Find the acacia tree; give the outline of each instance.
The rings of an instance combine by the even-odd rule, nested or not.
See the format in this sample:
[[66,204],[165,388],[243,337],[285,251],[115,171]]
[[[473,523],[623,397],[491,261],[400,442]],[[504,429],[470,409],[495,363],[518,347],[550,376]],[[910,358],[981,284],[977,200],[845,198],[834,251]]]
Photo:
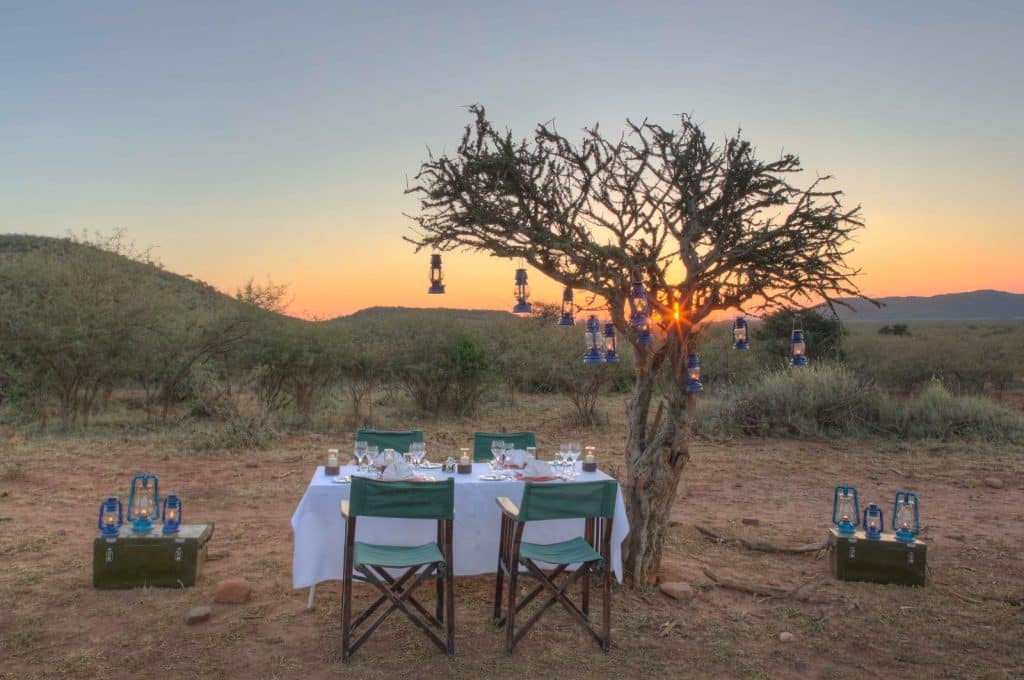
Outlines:
[[[627,407],[625,494],[631,529],[624,561],[629,579],[639,587],[656,581],[669,514],[683,467],[688,462],[693,401],[684,389],[686,356],[694,348],[701,322],[715,311],[741,307],[760,313],[806,301],[861,295],[851,278],[859,273],[845,262],[852,233],[862,225],[858,207],[844,207],[840,190],[828,188],[828,177],[821,177],[800,188],[789,179],[802,169],[798,157],[786,153],[773,160],[761,160],[739,133],[716,145],[690,117],[681,115],[678,127],[630,121],[619,138],[605,137],[595,124],[574,141],[558,133],[552,124],[538,124],[531,141],[496,129],[478,104],[454,154],[427,157],[407,192],[418,195],[421,206],[410,241],[419,249],[484,251],[498,257],[519,258],[557,282],[589,292],[604,303],[617,330],[634,348],[635,385]],[[646,345],[626,314],[632,282],[641,281],[649,294],[655,342]],[[672,311],[678,302],[683,312],[677,321]]]

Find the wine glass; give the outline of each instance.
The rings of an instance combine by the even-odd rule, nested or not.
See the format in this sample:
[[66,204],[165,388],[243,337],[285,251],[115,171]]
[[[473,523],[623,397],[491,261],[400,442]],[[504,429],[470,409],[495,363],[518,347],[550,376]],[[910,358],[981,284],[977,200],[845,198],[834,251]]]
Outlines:
[[366,451],[367,471],[368,473],[371,467],[376,465],[378,454],[379,456],[379,447],[376,445],[368,445]]
[[357,472],[365,472],[365,467],[367,456],[367,449],[368,445],[366,441],[357,440],[355,443],[354,453],[356,460]]
[[570,469],[570,477],[574,477],[576,474],[576,463],[582,452],[582,450],[580,442],[570,442],[568,446],[568,457],[570,461],[571,468]]
[[559,446],[558,459],[559,457],[559,467],[563,470],[562,475],[565,475],[565,467],[567,466],[569,457],[569,451],[570,443],[561,443]]

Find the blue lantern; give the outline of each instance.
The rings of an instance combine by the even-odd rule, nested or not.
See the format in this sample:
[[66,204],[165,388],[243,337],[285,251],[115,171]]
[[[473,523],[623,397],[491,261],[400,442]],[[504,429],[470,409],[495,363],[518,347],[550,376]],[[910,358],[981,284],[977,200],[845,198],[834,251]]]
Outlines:
[[532,310],[532,306],[528,300],[529,296],[529,290],[527,278],[527,272],[525,268],[516,269],[514,295],[517,302],[512,311],[514,314],[529,314]]
[[686,360],[687,378],[686,376],[685,390],[689,393],[694,393],[702,391],[703,387],[700,381],[701,372],[698,354],[689,354]]
[[854,535],[860,520],[860,512],[857,488],[853,486],[836,485],[834,491],[834,496],[832,516],[832,521],[840,534],[848,536]]
[[162,531],[163,534],[173,534],[178,533],[182,520],[183,515],[182,503],[179,497],[175,494],[168,494],[164,500],[161,519],[163,524]]
[[733,329],[734,349],[739,350],[749,350],[749,339],[747,322],[744,317],[740,316],[735,319]]
[[609,322],[604,324],[604,360],[608,363],[617,363],[618,359],[617,352],[617,342],[615,330],[613,323]]
[[127,515],[127,520],[131,521],[133,531],[144,533],[152,530],[153,520],[157,515],[160,507],[158,487],[158,476],[154,474],[137,474],[132,477]]
[[640,329],[646,327],[649,335],[649,301],[647,293],[641,281],[635,279],[631,285],[628,300],[631,312],[630,319],[630,324],[634,327]]
[[650,345],[653,341],[650,329],[650,321],[649,317],[645,316],[642,324],[638,325],[637,343],[641,345]]
[[899,491],[895,497],[892,518],[892,525],[896,538],[902,542],[910,544],[914,543],[920,529],[918,503],[918,497],[913,492]]
[[106,498],[100,505],[98,519],[98,528],[103,536],[108,537],[114,537],[118,536],[120,528],[123,523],[123,506],[120,500],[116,497],[111,496]]
[[862,521],[862,526],[868,539],[879,539],[884,531],[884,516],[882,510],[874,503],[870,503],[864,511]]
[[430,279],[430,286],[428,290],[428,294],[445,294],[445,287],[443,283],[441,254],[431,254]]
[[561,308],[561,315],[557,323],[559,326],[575,326],[574,311],[574,297],[572,287],[566,286],[563,292]]
[[798,367],[806,366],[808,362],[806,354],[806,346],[804,338],[804,334],[802,329],[795,329],[792,331],[791,346],[791,365]]
[[596,316],[592,315],[587,319],[585,336],[586,338],[587,350],[584,357],[584,364],[600,364],[605,362],[601,352],[600,335],[600,326]]

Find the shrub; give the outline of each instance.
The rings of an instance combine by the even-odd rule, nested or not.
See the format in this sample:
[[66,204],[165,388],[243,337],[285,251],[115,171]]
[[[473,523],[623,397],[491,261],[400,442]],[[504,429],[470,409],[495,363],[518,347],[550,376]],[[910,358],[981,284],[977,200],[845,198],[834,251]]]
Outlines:
[[979,439],[996,442],[1024,442],[1024,416],[984,398],[973,396],[955,396],[938,381],[933,381],[916,397],[905,400],[887,399],[882,412],[882,427],[903,439]]

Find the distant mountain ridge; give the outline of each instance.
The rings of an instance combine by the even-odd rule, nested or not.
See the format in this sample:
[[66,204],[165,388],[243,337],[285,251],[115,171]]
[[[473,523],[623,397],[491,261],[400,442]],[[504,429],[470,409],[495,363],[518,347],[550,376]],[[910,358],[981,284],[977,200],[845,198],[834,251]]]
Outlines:
[[871,321],[895,322],[908,321],[956,321],[979,320],[1024,320],[1024,294],[1019,294],[993,290],[980,290],[969,292],[944,294],[926,297],[916,296],[901,296],[878,298],[883,307],[879,308],[862,300],[846,299],[853,309],[837,307],[841,319],[848,322]]

